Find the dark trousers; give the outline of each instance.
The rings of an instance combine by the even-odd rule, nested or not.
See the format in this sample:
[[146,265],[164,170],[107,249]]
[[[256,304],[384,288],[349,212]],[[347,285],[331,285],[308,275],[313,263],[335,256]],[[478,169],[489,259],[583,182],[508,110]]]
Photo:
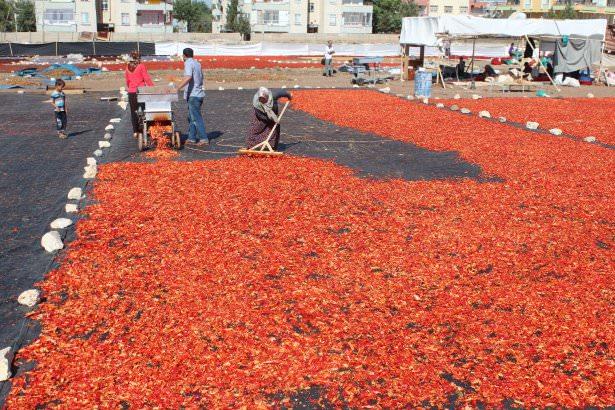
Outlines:
[[129,93],[128,96],[131,118],[133,133],[141,133],[143,128],[143,123],[139,120],[139,116],[137,114],[137,110],[141,107],[143,111],[145,108],[145,104],[137,102],[137,93]]
[[56,111],[55,113],[56,125],[57,131],[65,131],[67,126],[67,115],[65,111]]

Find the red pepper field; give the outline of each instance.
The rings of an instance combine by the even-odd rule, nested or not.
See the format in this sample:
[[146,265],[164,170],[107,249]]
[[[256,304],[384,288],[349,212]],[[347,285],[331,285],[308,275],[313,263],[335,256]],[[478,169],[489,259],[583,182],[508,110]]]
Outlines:
[[[164,156],[154,163],[112,163],[102,166],[91,194],[94,198],[59,266],[40,285],[47,299],[33,314],[43,326],[41,337],[18,353],[18,361],[36,361],[35,369],[16,379],[6,406],[13,410],[44,405],[61,408],[289,408],[300,403],[311,408],[355,408],[476,407],[570,408],[615,406],[615,149],[528,131],[370,91],[295,91],[292,107],[329,122],[438,151],[457,151],[462,159],[482,167],[485,182],[468,179],[421,181],[366,179],[333,162],[287,155],[277,158],[235,157],[210,161],[179,162]],[[601,105],[590,101],[597,118],[612,115],[612,99]],[[500,114],[512,118],[518,107],[513,105]],[[584,110],[568,114],[584,121]],[[496,116],[499,101],[487,108]]]
[[483,110],[489,111],[491,115],[496,117],[503,116],[509,120],[524,123],[528,121],[539,122],[541,128],[547,129],[556,128],[562,129],[566,133],[583,138],[594,135],[599,141],[609,144],[615,144],[615,98],[578,98],[556,99],[528,98],[490,98],[475,100],[447,100],[441,101],[448,106],[455,104],[461,107],[466,107],[476,112]]

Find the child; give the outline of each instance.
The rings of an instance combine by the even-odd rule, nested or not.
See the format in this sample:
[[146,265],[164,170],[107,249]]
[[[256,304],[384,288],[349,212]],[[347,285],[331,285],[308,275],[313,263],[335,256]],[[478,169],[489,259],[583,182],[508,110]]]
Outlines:
[[67,137],[66,130],[67,122],[66,101],[66,97],[62,89],[65,87],[65,82],[61,79],[57,79],[55,83],[55,89],[51,95],[51,102],[54,107],[57,131],[58,131],[58,137],[62,139],[66,139]]

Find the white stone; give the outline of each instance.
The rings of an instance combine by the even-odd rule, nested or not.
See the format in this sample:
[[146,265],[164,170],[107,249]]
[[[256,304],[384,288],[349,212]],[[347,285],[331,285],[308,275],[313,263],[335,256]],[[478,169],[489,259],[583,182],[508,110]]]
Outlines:
[[71,225],[72,225],[73,221],[71,219],[65,218],[58,218],[56,219],[50,223],[50,227],[53,229],[64,229]]
[[587,136],[589,137],[585,137],[584,140],[585,142],[592,143],[596,141],[596,138],[592,136]]
[[459,99],[462,97],[458,94],[455,94],[453,98],[455,99]]
[[21,293],[18,297],[18,303],[25,306],[32,307],[36,305],[40,300],[40,291],[36,289],[30,289]]
[[379,91],[386,94],[390,93],[390,87],[384,87],[386,88],[382,88],[377,91]]
[[24,94],[24,90],[20,90],[16,92],[19,94]]
[[102,150],[98,149],[94,151],[93,154],[93,155],[99,157],[100,155],[101,157],[103,153]]
[[553,135],[560,135],[564,132],[562,130],[557,128],[552,128],[554,129],[550,129],[549,132]]
[[66,204],[65,207],[65,212],[70,213],[74,213],[78,212],[78,206],[75,204]]
[[95,165],[90,165],[85,167],[84,166],[85,171],[83,175],[83,178],[88,179],[94,179],[97,173],[97,166]]
[[594,98],[594,95],[592,93],[588,93],[587,96],[589,98]]
[[88,157],[87,159],[86,157],[86,161],[87,165],[96,165],[97,163],[96,159],[92,157]]
[[109,148],[111,146],[110,142],[106,141],[100,141],[98,142],[99,148]]
[[498,118],[499,122],[504,123],[508,120],[506,118],[501,116],[501,117]]
[[110,133],[105,133],[103,138],[106,140],[109,140],[113,138],[112,134]]
[[450,108],[450,110],[454,111],[458,111],[459,109],[459,107],[458,106],[454,104],[454,106],[453,104]]
[[408,95],[407,98],[409,100],[414,100],[415,97],[411,95]]
[[73,187],[75,188],[70,189],[67,196],[69,200],[78,200],[82,198],[82,189],[78,187]]
[[110,123],[119,123],[121,122],[121,118],[112,118],[111,120],[110,118]]
[[243,90],[244,88],[240,86],[241,87],[236,88],[239,90]]
[[442,103],[437,103],[436,106],[438,108],[443,108],[446,106]]
[[483,97],[477,94],[472,94],[472,99],[477,100],[482,98]]
[[423,104],[427,104],[425,105],[429,104],[429,99],[427,98],[423,98],[422,100]]
[[119,103],[118,101],[118,106],[119,106],[124,110],[128,109],[127,108],[128,103],[125,101],[120,101]]
[[355,84],[354,83],[352,87],[355,88],[359,88],[359,85]]
[[464,114],[469,114],[472,112],[467,108],[461,108],[460,112]]
[[539,125],[539,123],[537,122],[528,121],[526,124],[526,128],[531,130],[535,130],[538,129]]
[[10,347],[6,347],[0,351],[0,382],[6,381],[12,376],[11,371],[11,366],[13,358],[13,353]]
[[481,111],[480,111],[478,115],[480,116],[478,117],[485,118],[491,118],[491,116],[489,112],[485,110]]
[[288,87],[285,85],[284,85],[280,88],[285,89]]
[[41,244],[47,252],[53,252],[62,249],[64,246],[59,233],[56,231],[49,231],[43,235],[41,240]]
[[224,91],[224,88],[220,86],[218,88],[219,91]]
[[105,127],[105,131],[109,131],[114,130],[114,126],[110,124]]
[[298,85],[294,85],[295,90],[296,89],[300,88],[300,86]]

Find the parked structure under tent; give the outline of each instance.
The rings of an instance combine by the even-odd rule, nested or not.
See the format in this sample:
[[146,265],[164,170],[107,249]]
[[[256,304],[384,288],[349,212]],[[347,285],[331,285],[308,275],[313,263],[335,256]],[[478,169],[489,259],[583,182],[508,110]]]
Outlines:
[[[445,42],[471,39],[475,45],[477,39],[498,38],[511,38],[524,39],[534,52],[534,43],[529,39],[538,40],[552,51],[555,73],[565,73],[588,67],[600,62],[602,49],[604,44],[607,25],[606,19],[560,20],[536,19],[492,19],[469,16],[455,16],[447,15],[439,17],[412,17],[403,19],[400,43],[404,51],[404,61],[408,60],[408,48],[414,46],[424,47],[429,46],[442,48]],[[471,66],[473,65],[476,52],[473,46]],[[551,82],[555,84],[551,75],[547,73]],[[539,58],[537,63],[542,64]]]

